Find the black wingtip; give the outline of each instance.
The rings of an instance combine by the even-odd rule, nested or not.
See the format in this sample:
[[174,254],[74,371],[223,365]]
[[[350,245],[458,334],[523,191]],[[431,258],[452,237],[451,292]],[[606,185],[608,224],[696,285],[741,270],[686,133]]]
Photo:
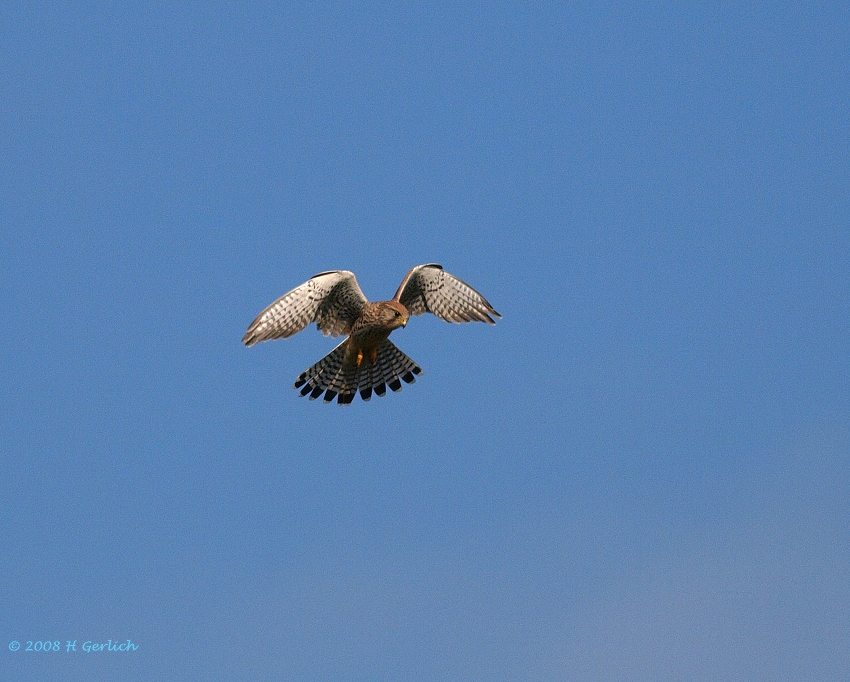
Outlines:
[[394,392],[401,390],[401,383],[398,378],[394,378],[393,380],[389,382],[389,388]]
[[409,371],[401,377],[403,381],[409,384],[413,383],[415,382],[415,378],[412,372]]
[[374,390],[376,394],[380,397],[384,396],[386,392],[386,384],[382,383],[375,386],[374,385]]

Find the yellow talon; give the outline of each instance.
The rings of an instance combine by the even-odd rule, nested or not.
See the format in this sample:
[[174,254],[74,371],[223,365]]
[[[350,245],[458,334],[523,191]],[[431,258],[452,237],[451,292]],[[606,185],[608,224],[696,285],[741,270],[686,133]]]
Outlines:
[[358,352],[356,360],[356,366],[359,368],[361,365],[363,358],[363,354],[362,349],[357,351]]

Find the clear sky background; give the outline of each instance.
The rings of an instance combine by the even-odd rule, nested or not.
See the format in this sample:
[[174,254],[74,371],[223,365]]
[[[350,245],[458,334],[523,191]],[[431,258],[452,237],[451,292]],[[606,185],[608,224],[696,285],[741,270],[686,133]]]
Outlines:
[[[0,316],[0,446],[2,450],[0,669],[3,680],[839,680],[850,676],[850,16],[846,3],[338,3],[44,3],[9,3],[0,12]],[[352,269],[370,300],[390,298],[408,267],[435,261],[480,290],[504,317],[496,326],[447,324],[432,316],[417,317],[391,337],[425,372],[401,392],[344,407],[299,399],[292,380],[336,345],[314,330],[246,350],[239,342],[251,319],[276,298],[323,269]],[[83,641],[130,640],[140,647],[131,654],[78,652]],[[8,641],[61,640],[60,653],[10,652]]]

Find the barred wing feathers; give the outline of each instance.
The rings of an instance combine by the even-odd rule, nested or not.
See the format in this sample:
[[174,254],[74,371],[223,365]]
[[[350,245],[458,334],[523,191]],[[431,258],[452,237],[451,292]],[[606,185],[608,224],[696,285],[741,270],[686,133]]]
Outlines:
[[350,332],[352,325],[368,302],[360,288],[353,273],[349,271],[328,271],[316,275],[306,282],[287,293],[265,309],[250,325],[242,341],[247,347],[261,341],[289,337],[302,330],[312,322],[326,335],[337,336]]
[[495,324],[491,316],[501,317],[481,294],[461,280],[446,272],[437,264],[424,264],[412,268],[404,278],[394,298],[405,306],[412,315],[419,315],[429,312],[448,322],[461,322],[478,321]]

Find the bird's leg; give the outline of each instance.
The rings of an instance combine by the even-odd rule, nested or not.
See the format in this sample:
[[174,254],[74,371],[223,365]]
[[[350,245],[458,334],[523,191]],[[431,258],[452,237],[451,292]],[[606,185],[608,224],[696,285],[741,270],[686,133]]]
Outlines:
[[376,365],[377,355],[377,347],[375,347],[370,350],[370,361],[372,365]]
[[364,357],[362,348],[360,348],[357,353],[356,362],[356,366],[358,369],[361,365],[363,358]]

